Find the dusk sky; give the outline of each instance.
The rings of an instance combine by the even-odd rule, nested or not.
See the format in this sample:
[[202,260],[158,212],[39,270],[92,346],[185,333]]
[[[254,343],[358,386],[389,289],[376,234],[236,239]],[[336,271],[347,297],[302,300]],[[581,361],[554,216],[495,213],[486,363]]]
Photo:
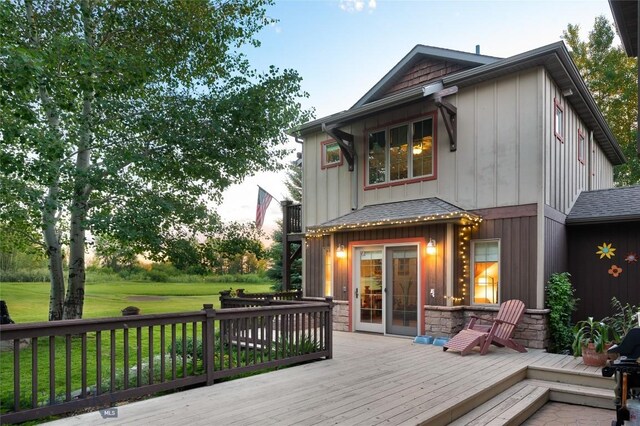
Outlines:
[[[302,101],[304,108],[314,108],[317,119],[349,108],[374,85],[417,44],[471,52],[475,52],[475,46],[480,44],[481,54],[499,57],[507,57],[558,41],[569,23],[580,25],[582,37],[586,38],[597,16],[602,15],[613,21],[607,0],[575,1],[480,1],[325,0],[319,1],[290,0],[280,1],[268,9],[268,16],[280,20],[257,35],[263,46],[244,50],[255,68],[265,70],[270,66],[296,69],[303,78],[302,88],[311,95]],[[278,173],[260,173],[227,190],[218,211],[225,221],[252,222],[255,218],[258,183],[278,200],[285,199],[284,172]],[[282,213],[274,200],[267,212],[263,229],[269,234],[275,226]],[[299,145],[292,141],[291,148],[301,150]],[[293,153],[289,161],[296,159]]]

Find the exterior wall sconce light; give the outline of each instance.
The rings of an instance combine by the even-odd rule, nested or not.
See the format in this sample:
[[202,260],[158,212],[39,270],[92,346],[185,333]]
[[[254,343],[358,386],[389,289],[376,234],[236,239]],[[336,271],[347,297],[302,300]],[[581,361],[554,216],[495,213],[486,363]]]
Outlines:
[[345,249],[344,245],[340,244],[336,250],[336,257],[339,258],[345,258],[347,257],[347,253]]
[[429,255],[435,255],[437,251],[437,247],[436,242],[433,238],[430,238],[426,248],[426,253]]

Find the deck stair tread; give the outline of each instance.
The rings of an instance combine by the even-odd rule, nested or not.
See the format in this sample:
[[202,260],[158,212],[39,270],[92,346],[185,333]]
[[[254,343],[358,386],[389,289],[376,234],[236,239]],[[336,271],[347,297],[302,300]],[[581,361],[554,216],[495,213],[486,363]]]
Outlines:
[[[509,424],[515,418],[525,417],[521,420],[525,419],[547,402],[549,390],[547,388],[528,383],[528,380],[524,380],[477,407],[451,423],[451,425],[461,426],[496,425]],[[526,414],[529,409],[530,413]]]
[[566,383],[570,384],[587,386],[597,388],[613,390],[616,385],[615,379],[608,377],[603,377],[599,370],[597,372],[572,370],[568,370],[560,368],[533,365],[528,367],[527,374],[527,378],[553,382]]
[[554,401],[612,409],[614,408],[613,402],[614,394],[612,390],[579,385],[568,383],[553,382],[533,379],[525,379],[468,412],[450,424],[459,426],[464,425],[472,426],[485,425],[516,425],[521,423],[543,406],[549,400]]

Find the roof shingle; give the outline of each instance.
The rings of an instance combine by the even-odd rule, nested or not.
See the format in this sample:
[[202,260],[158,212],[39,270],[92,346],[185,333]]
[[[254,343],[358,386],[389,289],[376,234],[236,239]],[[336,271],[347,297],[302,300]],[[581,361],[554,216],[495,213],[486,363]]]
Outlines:
[[640,220],[640,185],[590,191],[583,191],[579,196],[566,219],[566,224],[601,223]]
[[310,226],[307,231],[311,233],[332,232],[339,230],[394,225],[400,222],[425,222],[437,220],[444,220],[467,219],[471,221],[480,221],[481,217],[435,197],[422,199],[396,202],[366,206],[360,209],[316,226]]

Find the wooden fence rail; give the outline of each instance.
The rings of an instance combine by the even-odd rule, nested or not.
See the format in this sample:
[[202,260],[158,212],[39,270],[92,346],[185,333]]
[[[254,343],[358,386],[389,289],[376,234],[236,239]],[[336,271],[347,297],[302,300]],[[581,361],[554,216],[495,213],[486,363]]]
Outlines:
[[83,409],[110,406],[115,402],[200,384],[212,385],[216,380],[252,371],[289,365],[306,361],[332,357],[332,299],[324,300],[274,301],[267,299],[250,299],[253,303],[242,302],[244,306],[214,310],[212,305],[205,305],[201,311],[180,313],[130,316],[124,317],[0,325],[0,341],[11,350],[3,353],[2,369],[12,369],[12,374],[2,371],[3,377],[13,377],[0,386],[0,424],[15,423]]

